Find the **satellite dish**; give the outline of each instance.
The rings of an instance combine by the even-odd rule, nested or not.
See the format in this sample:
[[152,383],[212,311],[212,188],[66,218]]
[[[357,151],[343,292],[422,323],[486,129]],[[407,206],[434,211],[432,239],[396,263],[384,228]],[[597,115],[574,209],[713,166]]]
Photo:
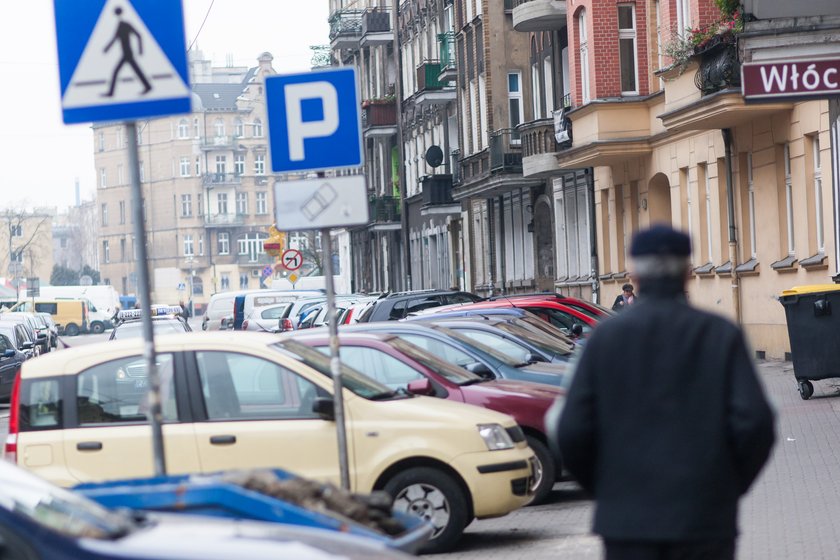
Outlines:
[[438,145],[434,145],[429,147],[425,155],[425,159],[428,164],[429,165],[434,168],[440,166],[443,161],[443,151]]

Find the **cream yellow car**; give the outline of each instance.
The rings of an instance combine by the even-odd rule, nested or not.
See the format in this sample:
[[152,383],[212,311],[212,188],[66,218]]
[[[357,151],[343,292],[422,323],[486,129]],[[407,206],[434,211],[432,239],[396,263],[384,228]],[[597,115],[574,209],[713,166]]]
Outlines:
[[[303,345],[286,342],[281,349],[273,335],[256,333],[232,338],[227,333],[173,334],[156,340],[158,370],[160,375],[165,456],[168,474],[203,472],[242,468],[280,467],[310,478],[339,483],[338,450],[328,358]],[[343,374],[347,436],[352,490],[363,493],[382,488],[395,497],[395,507],[429,519],[436,529],[426,551],[444,551],[452,546],[472,519],[501,516],[529,502],[533,455],[520,428],[509,416],[469,405],[397,392],[347,367]],[[152,476],[153,468],[151,433],[146,419],[148,379],[140,339],[77,347],[25,362],[12,394],[10,430],[5,449],[8,459],[63,487],[90,481]]]

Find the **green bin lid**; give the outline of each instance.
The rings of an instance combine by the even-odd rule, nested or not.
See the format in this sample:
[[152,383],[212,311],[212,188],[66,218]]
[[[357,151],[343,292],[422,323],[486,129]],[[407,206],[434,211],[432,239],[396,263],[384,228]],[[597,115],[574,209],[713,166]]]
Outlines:
[[809,293],[826,292],[840,291],[840,284],[816,284],[818,285],[797,286],[783,291],[781,295],[783,296],[800,295]]

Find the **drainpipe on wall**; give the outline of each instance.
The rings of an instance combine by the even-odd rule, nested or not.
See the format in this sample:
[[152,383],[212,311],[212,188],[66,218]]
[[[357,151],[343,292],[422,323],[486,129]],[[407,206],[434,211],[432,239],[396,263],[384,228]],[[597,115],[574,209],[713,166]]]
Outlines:
[[402,113],[402,68],[400,52],[398,17],[399,2],[394,1],[392,9],[393,48],[392,48],[396,71],[395,84],[395,94],[397,134],[397,144],[399,156],[399,177],[402,236],[402,260],[406,281],[405,290],[412,291],[412,276],[410,252],[409,220],[406,202],[407,192],[403,138]]
[[[585,169],[584,173],[587,183],[587,195],[589,199],[589,220],[590,224],[589,231],[590,253],[590,267],[592,279],[592,301],[595,303],[600,303],[600,285],[598,259],[597,236],[594,182],[594,178],[590,169]],[[573,175],[574,180],[576,181],[575,175]]]
[[734,202],[732,160],[731,156],[732,148],[732,133],[730,128],[722,129],[725,152],[725,164],[727,199],[728,223],[728,236],[729,256],[734,317],[737,324],[741,324],[741,305],[740,282],[736,269],[737,267],[737,238],[736,231]]
[[501,195],[498,197],[499,215],[499,239],[500,257],[499,268],[500,272],[499,277],[500,290],[502,294],[506,294],[507,290],[506,283],[507,283],[506,258],[506,247],[505,243],[506,239],[506,235],[504,215],[504,199]]

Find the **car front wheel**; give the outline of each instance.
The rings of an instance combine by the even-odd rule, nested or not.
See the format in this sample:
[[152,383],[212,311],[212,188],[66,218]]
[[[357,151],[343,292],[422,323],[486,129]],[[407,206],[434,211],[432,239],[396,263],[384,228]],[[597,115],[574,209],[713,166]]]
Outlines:
[[438,553],[448,551],[457,543],[469,521],[467,498],[464,491],[451,476],[437,469],[425,467],[415,467],[399,473],[386,483],[383,489],[394,498],[394,510],[423,518],[432,524],[433,532],[430,539],[419,551],[425,553]]
[[527,438],[528,445],[534,452],[536,459],[534,467],[534,482],[532,489],[534,495],[530,504],[533,505],[544,503],[552,491],[556,476],[556,466],[551,454],[547,446],[534,436],[529,435]]

